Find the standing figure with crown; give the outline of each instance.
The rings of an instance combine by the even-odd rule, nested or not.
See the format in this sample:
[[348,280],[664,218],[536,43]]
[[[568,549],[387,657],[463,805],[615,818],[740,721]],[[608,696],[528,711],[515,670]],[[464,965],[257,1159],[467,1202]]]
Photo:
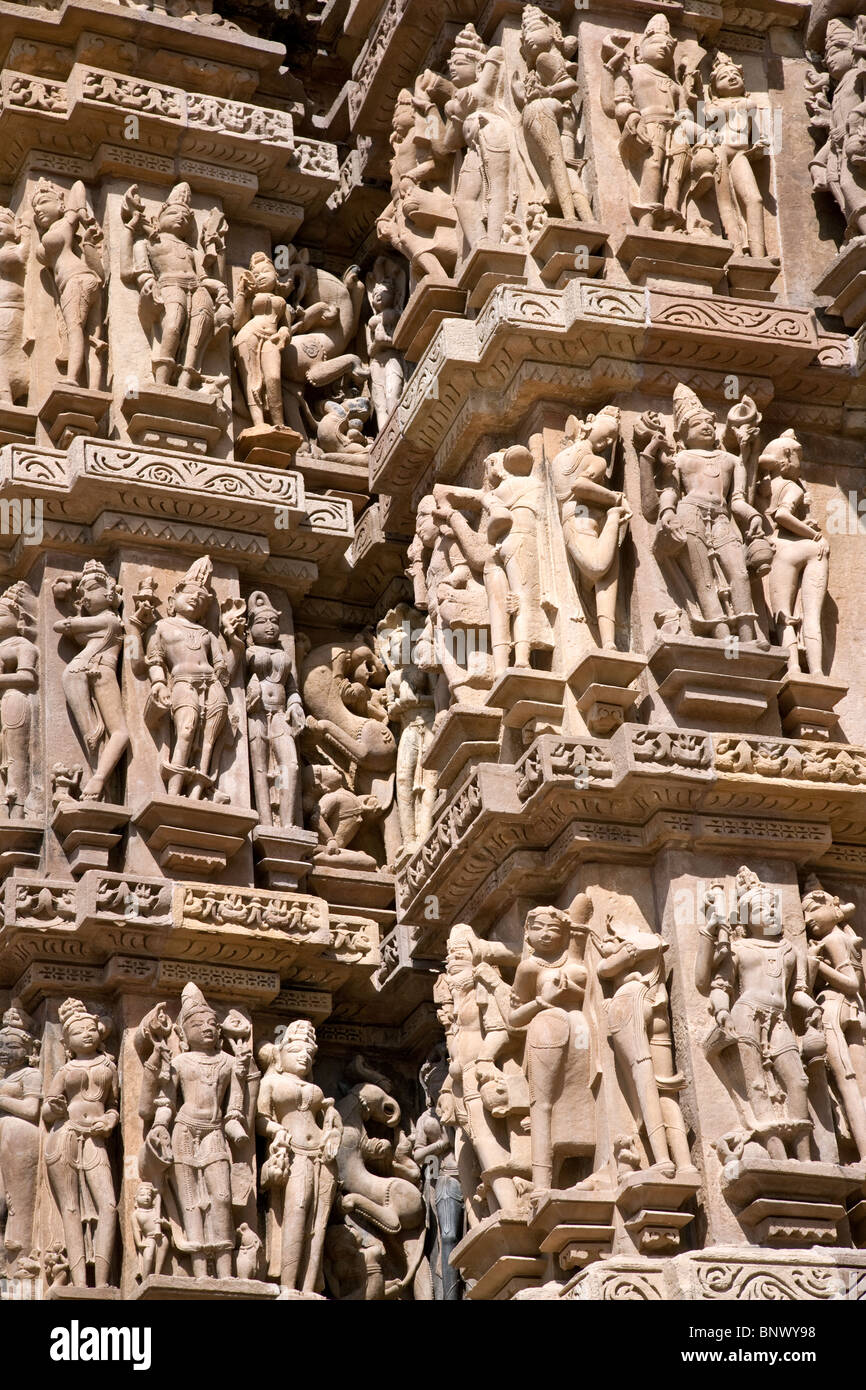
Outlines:
[[746,1138],[760,1145],[772,1159],[785,1159],[791,1147],[795,1159],[810,1160],[813,1128],[808,1095],[808,1081],[795,1024],[795,1014],[804,1019],[814,1040],[819,1040],[822,1011],[809,992],[805,956],[785,934],[778,894],[743,865],[736,874],[736,911],[729,916],[724,907],[724,890],[717,884],[708,891],[704,926],[700,927],[695,962],[695,987],[708,998],[713,1025],[703,1045],[711,1058],[735,1047],[740,1069],[730,1066],[725,1076],[740,1111]]
[[227,226],[224,216],[216,209],[211,212],[203,230],[199,230],[191,203],[191,190],[188,183],[176,184],[152,221],[147,215],[135,184],[130,188],[120,209],[125,231],[122,247],[122,279],[137,289],[143,303],[149,304],[162,321],[158,349],[152,361],[155,383],[196,390],[206,381],[202,373],[203,356],[215,337],[233,322],[233,310],[221,272]]
[[[213,567],[207,555],[194,563],[175,585],[167,601],[168,616],[157,619],[147,644],[145,662],[152,687],[145,716],[147,723],[169,710],[174,732],[174,744],[169,760],[163,760],[162,771],[170,795],[181,795],[187,792],[191,799],[201,799],[208,790],[216,794],[217,774],[213,769],[220,740],[229,724],[229,703],[226,691],[243,652],[244,604],[228,599],[221,608],[221,635],[216,634],[204,623],[215,597],[211,582]],[[152,605],[146,607],[147,617],[153,614]]]
[[103,1018],[89,1011],[81,1001],[70,997],[60,1005],[58,1013],[67,1060],[46,1089],[42,1113],[44,1122],[53,1125],[45,1141],[45,1161],[49,1182],[61,1219],[72,1285],[86,1288],[91,1267],[96,1288],[108,1285],[116,1228],[116,1199],[108,1141],[118,1121],[118,1074],[115,1062],[102,1045],[108,1030]]
[[515,126],[506,109],[499,88],[504,59],[503,48],[486,46],[472,24],[467,24],[457,35],[448,60],[449,76],[454,89],[444,108],[446,126],[441,142],[443,152],[464,152],[454,192],[454,204],[465,241],[464,255],[483,242],[492,246],[499,246],[514,190]]
[[[129,746],[130,738],[124,715],[117,668],[124,637],[124,626],[120,616],[121,594],[113,577],[101,562],[95,559],[87,561],[75,587],[77,616],[59,619],[54,625],[54,631],[69,637],[83,649],[66,666],[62,675],[62,684],[71,712],[83,740],[92,774],[81,790],[82,800],[98,800],[104,796],[106,782]],[[54,598],[61,601],[71,596],[74,576],[60,576],[53,585]]]
[[642,35],[633,43],[625,36],[611,33],[601,46],[605,69],[602,103],[606,113],[617,120],[621,130],[620,149],[626,167],[634,172],[637,187],[630,201],[630,210],[640,228],[708,233],[711,225],[697,213],[696,199],[713,184],[717,162],[707,134],[694,119],[695,86],[704,52],[695,42],[677,44],[665,14],[652,15]]
[[[53,283],[59,314],[60,349],[57,361],[66,365],[65,383],[87,388],[98,386],[101,373],[99,356],[108,346],[100,335],[103,330],[103,293],[105,274],[102,253],[102,234],[88,205],[84,184],[78,180],[72,187],[67,198],[62,189],[48,180],[39,178],[32,196],[32,209],[38,240],[35,249],[36,259],[45,269]],[[96,355],[95,363],[91,359],[91,348]]]
[[38,760],[32,756],[36,719],[36,694],[38,678],[38,649],[27,633],[30,618],[29,605],[33,597],[27,585],[20,581],[0,594],[0,793],[10,819],[24,819],[34,777],[38,775]]
[[27,1257],[31,1253],[37,1185],[39,1149],[39,1122],[42,1094],[42,1081],[38,1067],[39,1043],[29,1030],[23,1017],[14,1006],[3,1014],[0,1026],[0,1190],[5,1208],[5,1225],[2,1236],[6,1275],[14,1275],[19,1256]]
[[248,1046],[238,1045],[233,1055],[222,1047],[223,1034],[229,1032],[228,1019],[222,1029],[216,1014],[196,984],[185,984],[180,1010],[174,1028],[181,1050],[172,1057],[168,1043],[171,1026],[164,1004],[157,1005],[142,1021],[135,1038],[135,1047],[144,1063],[139,1111],[145,1123],[145,1137],[138,1164],[142,1178],[163,1189],[168,1178],[167,1207],[176,1252],[190,1257],[193,1277],[231,1278],[236,1234],[232,1203],[233,1155],[231,1146],[244,1148],[251,1134],[252,1103],[249,1082],[258,1075]]
[[748,497],[753,488],[759,414],[748,396],[730,410],[725,433],[733,436],[738,448],[736,455],[718,443],[716,418],[691,389],[680,382],[673,393],[675,448],[670,448],[656,415],[644,415],[634,430],[644,477],[654,475],[658,492],[656,533],[653,548],[658,560],[674,559],[688,590],[687,604],[695,634],[724,639],[733,634],[742,642],[756,642],[765,649],[769,642],[759,634],[749,571],[762,575],[769,569],[773,550],[763,533],[763,519]]
[[296,741],[306,725],[303,704],[298,691],[293,658],[280,639],[280,615],[263,591],[254,591],[247,601],[248,626],[247,647],[247,703],[250,758],[256,805],[262,825],[274,825],[276,809],[279,825],[284,828],[301,825],[299,759]]

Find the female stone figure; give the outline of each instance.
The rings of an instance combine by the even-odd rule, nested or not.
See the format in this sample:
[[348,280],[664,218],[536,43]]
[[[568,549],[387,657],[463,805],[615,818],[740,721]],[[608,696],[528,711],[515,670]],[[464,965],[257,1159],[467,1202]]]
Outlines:
[[769,157],[769,140],[762,135],[755,139],[751,127],[755,120],[755,101],[746,91],[742,67],[724,53],[717,53],[710,76],[709,97],[703,109],[707,126],[721,131],[721,140],[715,147],[717,163],[716,194],[724,235],[735,244],[737,254],[760,258],[767,257],[763,197],[756,178],[755,166]]
[[0,207],[0,404],[13,404],[18,398],[26,398],[30,379],[30,367],[25,352],[24,313],[25,307],[24,286],[31,241],[31,226],[14,215],[8,208]]
[[53,1125],[45,1141],[45,1162],[50,1186],[61,1217],[71,1282],[75,1287],[86,1287],[88,1266],[92,1265],[95,1287],[107,1286],[116,1228],[116,1202],[108,1140],[118,1121],[118,1073],[114,1060],[104,1051],[105,1023],[78,999],[68,998],[58,1010],[67,1060],[46,1088],[42,1119]]
[[172,1058],[166,1044],[171,1027],[164,1005],[159,1005],[142,1020],[134,1043],[144,1061],[140,1108],[147,1130],[139,1164],[142,1178],[164,1183],[167,1178],[178,1229],[172,1235],[177,1253],[190,1256],[193,1278],[207,1278],[211,1260],[217,1278],[230,1278],[236,1241],[232,1202],[232,1147],[245,1146],[250,1128],[248,1087],[253,1077],[249,1048],[239,1048],[234,1057],[222,1048],[222,1032],[216,1014],[195,984],[189,982],[182,991],[182,1003],[175,1027],[181,1050]]
[[524,1067],[530,1091],[530,1125],[533,1187],[542,1190],[554,1187],[563,1160],[574,1155],[592,1158],[595,1148],[595,1100],[590,1088],[594,1078],[588,1027],[582,1012],[587,976],[583,959],[588,925],[592,912],[592,901],[583,893],[576,901],[570,914],[553,907],[540,907],[528,912],[525,925],[525,951],[514,978],[510,1012],[505,1020],[509,1028],[526,1030]]
[[414,640],[423,635],[421,615],[405,603],[389,611],[377,626],[377,645],[379,654],[388,670],[385,686],[385,698],[390,719],[399,726],[396,772],[396,796],[403,849],[412,852],[425,839],[430,830],[436,791],[436,774],[423,766],[423,757],[433,738],[434,708],[433,676],[419,665]]
[[[129,746],[130,738],[124,715],[117,671],[117,666],[124,638],[124,626],[119,614],[121,594],[113,577],[98,560],[89,560],[85,565],[76,587],[77,616],[61,619],[53,625],[54,631],[72,638],[83,650],[66,665],[62,675],[62,685],[93,770],[81,791],[82,800],[97,800],[103,796],[106,782]],[[72,589],[73,578],[65,575],[54,582],[53,590],[56,600],[67,598]]]
[[574,162],[576,154],[577,116],[573,99],[578,89],[577,64],[572,61],[578,42],[576,37],[564,37],[559,24],[536,6],[531,4],[524,7],[521,18],[521,52],[527,67],[526,77],[513,79],[512,88],[516,104],[520,110],[526,144],[536,172],[544,187],[548,205],[557,204],[560,215],[569,220],[592,221],[592,209],[576,170],[570,171],[567,158]]
[[314,1026],[305,1020],[294,1020],[274,1042],[264,1044],[258,1053],[264,1072],[258,1098],[257,1131],[268,1140],[268,1155],[261,1172],[261,1187],[271,1193],[268,1252],[269,1270],[284,1288],[311,1293],[322,1291],[322,1263],[325,1231],[336,1188],[336,1159],[342,1127],[338,1111],[311,1078],[317,1049]]
[[393,258],[378,256],[373,268],[366,278],[367,297],[372,313],[366,324],[366,339],[370,370],[370,386],[377,427],[382,429],[400,398],[404,383],[404,363],[402,355],[393,345],[393,336],[403,308],[405,276]]
[[622,494],[607,487],[610,466],[605,455],[615,450],[619,435],[620,413],[618,407],[608,406],[582,423],[573,416],[568,418],[563,446],[550,462],[550,469],[558,504],[566,549],[580,577],[594,594],[599,643],[602,648],[614,651],[620,550],[632,514]]
[[800,648],[804,650],[808,672],[820,676],[823,672],[822,613],[827,593],[829,572],[829,545],[818,524],[811,515],[809,495],[801,479],[802,448],[793,431],[788,430],[767,445],[759,459],[769,484],[769,498],[764,513],[773,528],[774,551],[769,576],[770,602],[780,644],[788,651],[789,669],[794,675],[800,673]]
[[282,353],[291,335],[291,310],[286,301],[294,285],[282,285],[272,260],[262,252],[255,252],[250,260],[249,269],[242,274],[234,300],[234,351],[253,427],[269,424],[275,428],[285,428],[282,376]]
[[84,387],[98,385],[98,372],[90,371],[89,348],[103,349],[105,345],[99,337],[102,326],[102,293],[105,277],[101,251],[102,236],[88,207],[83,183],[75,182],[66,201],[62,189],[40,177],[32,197],[32,207],[38,238],[35,255],[52,277],[58,299],[63,333],[59,361],[66,361],[65,382]]
[[247,671],[248,675],[246,702],[248,714],[249,746],[256,805],[262,825],[274,825],[273,789],[276,793],[280,827],[301,825],[299,767],[297,740],[305,725],[304,708],[297,689],[293,660],[280,639],[280,616],[263,591],[255,591],[248,599]]
[[26,634],[32,595],[26,583],[18,582],[0,595],[0,723],[0,778],[8,816],[12,819],[25,819],[28,794],[39,771],[32,756],[36,706],[35,696],[38,680],[38,649]]
[[861,939],[849,922],[855,908],[824,890],[813,875],[807,882],[802,905],[809,943],[807,956],[814,975],[813,988],[821,1010],[823,1030],[827,1045],[827,1065],[859,1159],[866,1159],[866,1017]]
[[28,1030],[20,1013],[13,1006],[3,1014],[0,1030],[0,1190],[5,1208],[5,1223],[2,1242],[8,1275],[15,1274],[19,1256],[28,1257],[33,1243],[33,1225],[37,1186],[39,1150],[39,1122],[42,1094],[42,1083],[38,1066],[39,1044]]
[[455,90],[445,106],[446,127],[442,139],[443,148],[448,152],[465,151],[454,191],[454,203],[465,240],[464,254],[483,241],[497,247],[501,241],[504,221],[510,209],[515,128],[497,93],[504,57],[500,47],[487,48],[471,23],[457,34],[448,62],[449,74]]
[[601,958],[596,969],[600,980],[612,983],[613,991],[605,1005],[607,1026],[635,1120],[643,1125],[649,1149],[648,1156],[658,1172],[669,1178],[686,1169],[693,1175],[685,1124],[676,1096],[685,1079],[674,1070],[664,959],[667,944],[653,931],[621,930],[608,915],[605,936],[600,943]]

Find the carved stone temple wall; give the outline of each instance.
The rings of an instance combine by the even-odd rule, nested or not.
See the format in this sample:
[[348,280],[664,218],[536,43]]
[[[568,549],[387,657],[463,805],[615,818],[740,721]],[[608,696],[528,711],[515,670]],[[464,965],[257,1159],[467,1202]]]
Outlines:
[[516,0],[0,0],[0,1273],[47,1299],[834,1299],[866,1270],[866,643],[866,5],[860,0],[551,0],[539,7]]

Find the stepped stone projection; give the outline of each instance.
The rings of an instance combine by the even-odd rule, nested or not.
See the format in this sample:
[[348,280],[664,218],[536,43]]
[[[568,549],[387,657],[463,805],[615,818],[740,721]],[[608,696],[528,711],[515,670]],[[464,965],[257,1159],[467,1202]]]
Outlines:
[[380,1300],[840,1299],[866,1271],[866,651],[866,13],[858,0],[491,4],[460,0],[296,0],[284,7],[241,0],[0,0],[0,1278],[22,1280],[36,1299]]

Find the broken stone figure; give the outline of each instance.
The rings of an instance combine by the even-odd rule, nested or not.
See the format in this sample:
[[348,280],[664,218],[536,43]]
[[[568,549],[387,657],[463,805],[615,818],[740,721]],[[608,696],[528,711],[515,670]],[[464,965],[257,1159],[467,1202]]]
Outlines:
[[49,1184],[61,1218],[72,1286],[87,1287],[90,1269],[96,1288],[108,1286],[116,1229],[116,1201],[109,1140],[119,1120],[118,1072],[113,1058],[105,1052],[103,1042],[108,1030],[106,1022],[77,999],[68,998],[60,1005],[58,1013],[67,1060],[46,1087],[42,1111],[43,1121],[51,1127],[44,1143],[44,1157]]
[[120,616],[121,594],[115,581],[99,560],[88,560],[79,576],[65,575],[54,581],[53,590],[56,601],[62,603],[75,593],[76,616],[63,618],[53,624],[54,631],[72,639],[83,650],[66,664],[61,677],[63,689],[91,767],[91,775],[81,790],[81,800],[98,800],[104,797],[106,783],[129,746],[130,738],[124,715],[118,672],[118,663],[126,633]]
[[33,595],[28,586],[20,580],[0,594],[0,728],[0,784],[7,817],[14,820],[24,819],[28,811],[28,803],[41,778],[38,753],[38,714],[37,703],[38,671],[38,648],[27,634],[31,628]]
[[38,1066],[39,1044],[18,1009],[13,1006],[4,1012],[0,1026],[0,1196],[3,1213],[2,1242],[6,1276],[17,1275],[19,1259],[27,1260],[32,1252],[37,1191],[40,1141],[39,1123],[42,1097],[42,1080]]
[[32,227],[29,221],[16,217],[10,209],[0,206],[0,406],[21,401],[26,403],[30,381],[30,362],[25,350],[29,345],[25,331],[25,281],[32,237]]

